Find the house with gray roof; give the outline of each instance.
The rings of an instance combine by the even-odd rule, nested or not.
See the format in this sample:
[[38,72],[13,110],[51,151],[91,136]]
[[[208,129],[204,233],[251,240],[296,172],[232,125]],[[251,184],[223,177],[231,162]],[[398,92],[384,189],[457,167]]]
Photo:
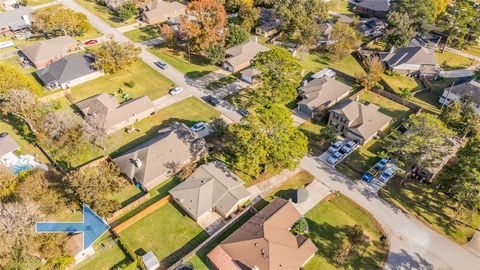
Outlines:
[[34,10],[29,7],[19,7],[21,8],[6,11],[0,13],[0,34],[4,35],[11,34],[15,33],[15,32],[30,28],[31,26],[31,16]]
[[390,123],[392,118],[384,114],[379,111],[379,106],[371,103],[363,104],[355,100],[350,99],[340,103],[331,109],[328,122],[328,125],[336,130],[338,134],[350,139],[358,141],[360,144],[364,144],[376,136],[382,131],[387,128]]
[[187,11],[186,5],[175,1],[153,0],[145,5],[143,8],[142,19],[145,23],[154,24],[161,23],[167,21],[173,21],[181,16],[186,14],[186,9]]
[[388,13],[389,9],[389,4],[390,0],[364,0],[358,3],[357,3],[355,7],[354,8],[354,12],[361,15],[369,17],[375,17],[384,19],[387,18]]
[[193,219],[197,221],[206,215],[214,211],[221,215],[222,217],[227,218],[237,211],[241,205],[247,201],[250,197],[250,193],[244,188],[243,181],[220,162],[212,162],[201,166],[187,179],[169,191],[173,198]]
[[380,59],[387,67],[400,74],[419,77],[437,77],[440,71],[436,56],[433,50],[422,46],[418,46],[414,47],[407,47],[396,49],[392,48],[389,52],[380,53],[379,55]]
[[119,168],[122,173],[131,181],[136,184],[140,184],[146,191],[150,190],[177,172],[186,165],[196,161],[206,154],[208,150],[206,142],[203,138],[198,138],[196,133],[190,130],[185,124],[176,122],[164,129],[160,130],[156,136],[134,148],[127,151],[120,156],[113,159],[113,161]]
[[321,115],[325,111],[332,106],[348,96],[352,88],[350,86],[338,81],[335,77],[321,76],[307,82],[301,87],[298,90],[299,95],[302,99],[297,105],[298,110],[307,116],[313,118]]
[[39,41],[30,46],[21,49],[21,53],[38,69],[45,67],[51,64],[65,56],[77,48],[77,41],[71,37],[67,36],[61,36],[50,39]]
[[221,66],[226,70],[235,73],[247,68],[251,65],[251,62],[258,53],[268,51],[268,48],[260,44],[255,40],[251,40],[227,49],[226,53],[227,55],[225,60]]
[[0,159],[1,159],[5,156],[19,149],[20,149],[20,145],[6,132],[2,132],[4,133],[0,133]]
[[447,105],[453,102],[459,102],[463,101],[467,97],[471,100],[473,105],[476,112],[480,114],[480,81],[476,80],[470,80],[470,81],[456,85],[452,87],[445,88],[442,95],[438,101],[443,105],[443,104]]
[[129,100],[119,104],[118,97],[106,93],[102,93],[77,103],[76,105],[80,110],[87,122],[96,126],[104,129],[107,134],[110,134],[122,128],[126,127],[151,115],[155,112],[155,107],[152,101],[147,96],[143,96]]
[[94,59],[91,55],[85,54],[71,54],[73,55],[68,55],[46,67],[36,71],[35,73],[45,86],[50,90],[58,88],[65,89],[70,88],[88,81],[95,79],[104,75],[104,73],[100,70],[96,70],[93,66]]

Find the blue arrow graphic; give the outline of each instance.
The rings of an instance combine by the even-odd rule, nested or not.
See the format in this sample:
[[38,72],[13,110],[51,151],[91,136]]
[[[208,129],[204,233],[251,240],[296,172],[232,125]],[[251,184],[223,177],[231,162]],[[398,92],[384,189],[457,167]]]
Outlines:
[[36,223],[36,232],[39,233],[68,232],[66,233],[83,233],[83,248],[84,250],[91,246],[101,235],[109,229],[109,225],[99,216],[91,209],[86,205],[84,203],[83,208],[84,218],[83,222],[40,222]]

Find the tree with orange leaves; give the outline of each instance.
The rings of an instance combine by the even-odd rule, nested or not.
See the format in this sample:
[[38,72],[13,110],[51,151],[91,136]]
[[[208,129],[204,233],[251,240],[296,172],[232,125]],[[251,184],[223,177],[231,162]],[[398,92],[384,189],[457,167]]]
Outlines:
[[181,28],[185,35],[188,39],[192,50],[204,54],[208,48],[215,44],[223,43],[226,33],[225,28],[227,21],[226,13],[224,5],[214,0],[197,0],[189,3],[187,7],[187,16],[182,17]]

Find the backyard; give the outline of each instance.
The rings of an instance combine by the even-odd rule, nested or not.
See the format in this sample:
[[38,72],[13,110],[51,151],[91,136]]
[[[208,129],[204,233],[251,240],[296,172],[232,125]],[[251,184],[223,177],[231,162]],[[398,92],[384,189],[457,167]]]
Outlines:
[[203,76],[212,72],[219,68],[215,67],[217,66],[210,65],[207,59],[203,57],[197,55],[191,54],[191,62],[189,61],[187,53],[181,50],[177,50],[169,48],[161,47],[156,47],[154,48],[149,48],[148,51],[155,55],[164,61],[169,65],[186,75],[190,78],[195,79]]
[[326,123],[319,123],[308,121],[307,121],[298,127],[299,130],[303,132],[308,139],[309,143],[309,152],[310,152],[315,155],[319,155],[323,152],[325,151],[324,146],[321,141],[320,133],[321,129],[326,128]]
[[207,238],[208,234],[193,220],[188,216],[178,207],[172,203],[169,203],[129,227],[119,234],[127,246],[134,251],[137,255],[141,256],[150,251],[154,253],[161,262],[162,268],[168,267],[192,250]]
[[379,195],[389,202],[412,215],[418,218],[434,230],[447,236],[459,244],[464,244],[469,241],[475,232],[476,228],[480,227],[480,214],[471,212],[459,214],[455,219],[456,212],[446,195],[441,192],[435,192],[435,185],[439,183],[427,184],[421,184],[416,181],[410,180],[402,185],[400,182],[401,179],[397,177],[390,181],[380,190]]
[[159,26],[155,25],[149,25],[144,27],[139,28],[123,33],[127,37],[134,42],[139,43],[153,39],[157,38],[161,35]]
[[130,98],[135,98],[141,96],[148,96],[152,101],[167,94],[169,90],[174,87],[174,83],[153,69],[142,61],[138,61],[124,71],[120,71],[114,74],[108,74],[92,81],[73,87],[71,96],[72,96],[75,102],[80,101],[100,93],[104,92],[112,94],[119,94],[117,90],[122,89],[123,93],[128,93]]
[[135,23],[135,19],[130,19],[124,22],[120,19],[114,11],[107,7],[99,4],[95,1],[87,0],[75,0],[76,2],[96,15],[102,19],[111,26],[114,27],[119,27],[124,26]]
[[383,73],[382,78],[394,91],[398,93],[398,91],[399,93],[401,88],[405,88],[412,92],[422,89],[423,87],[422,83],[417,79],[409,76],[405,76],[397,74],[391,76]]
[[131,261],[116,242],[109,236],[104,236],[98,241],[94,245],[95,250],[95,254],[84,261],[80,263],[76,269],[83,270],[92,270],[90,269],[100,270],[119,269],[128,265]]
[[306,54],[300,57],[301,58],[300,63],[305,71],[308,73],[313,73],[317,72],[326,67],[331,67],[343,72],[354,77],[356,73],[365,73],[364,69],[360,65],[357,61],[351,54],[339,60],[334,60],[329,58],[327,54],[319,51],[313,50]]
[[475,62],[475,61],[471,59],[458,55],[448,51],[444,51],[446,52],[436,52],[437,60],[441,68],[445,70],[450,70],[461,69],[469,67],[476,63]]
[[427,81],[427,88],[430,90],[424,91],[419,93],[413,97],[412,102],[433,113],[439,114],[440,112],[441,104],[439,103],[439,99],[443,92],[445,88],[449,88],[456,79],[440,79],[433,81]]
[[19,57],[18,55],[14,55],[14,56],[0,60],[0,62],[7,63],[15,67],[16,68],[21,72],[27,75],[28,79],[32,82],[31,85],[31,89],[34,94],[39,97],[51,94],[54,91],[50,91],[43,87],[43,86],[40,81],[35,78],[37,77],[32,74],[37,70],[33,67],[31,67],[23,68],[18,61]]
[[[381,269],[389,247],[385,243],[385,236],[380,226],[370,213],[356,204],[345,196],[341,194],[336,195],[331,195],[324,199],[305,215],[309,229],[309,238],[317,245],[318,250],[314,257],[305,265],[304,269],[308,270],[325,269]],[[344,265],[339,266],[334,264],[331,260],[334,252],[340,241],[345,235],[345,229],[358,224],[363,229],[365,234],[369,237],[371,244],[365,251],[360,254],[356,253],[349,257]]]

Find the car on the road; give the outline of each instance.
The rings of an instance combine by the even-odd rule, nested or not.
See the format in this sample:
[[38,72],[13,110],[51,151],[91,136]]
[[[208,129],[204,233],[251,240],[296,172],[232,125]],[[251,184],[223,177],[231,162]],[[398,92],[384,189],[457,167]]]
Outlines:
[[177,86],[175,87],[169,91],[170,96],[171,95],[175,95],[180,93],[184,90],[182,89],[184,88]]
[[206,128],[206,123],[204,122],[199,122],[195,124],[190,128],[190,129],[195,132],[201,131],[202,130]]
[[377,162],[374,166],[374,169],[379,170],[379,171],[384,169],[389,162],[390,160],[386,158],[382,158],[381,160]]
[[392,166],[387,168],[380,174],[379,179],[380,181],[385,182],[389,181],[396,173],[397,168],[394,166]]
[[98,40],[93,39],[91,40],[86,41],[85,40],[84,45],[88,46],[97,44],[98,42]]
[[156,61],[154,64],[160,68],[165,70],[168,67],[166,63],[162,61]]
[[345,144],[341,149],[342,150],[346,152],[347,153],[351,152],[356,146],[358,144],[353,140],[351,140]]
[[343,141],[338,141],[336,142],[329,147],[327,151],[330,153],[334,153],[340,149],[341,149],[344,144]]
[[220,104],[220,101],[216,98],[214,96],[208,95],[202,98],[208,103],[213,106],[216,106]]
[[241,116],[245,117],[251,114],[250,113],[248,110],[247,110],[243,108],[238,109],[237,111]]
[[337,164],[342,157],[344,155],[339,151],[336,152],[329,156],[329,158],[327,160],[328,163],[332,165],[333,165]]

